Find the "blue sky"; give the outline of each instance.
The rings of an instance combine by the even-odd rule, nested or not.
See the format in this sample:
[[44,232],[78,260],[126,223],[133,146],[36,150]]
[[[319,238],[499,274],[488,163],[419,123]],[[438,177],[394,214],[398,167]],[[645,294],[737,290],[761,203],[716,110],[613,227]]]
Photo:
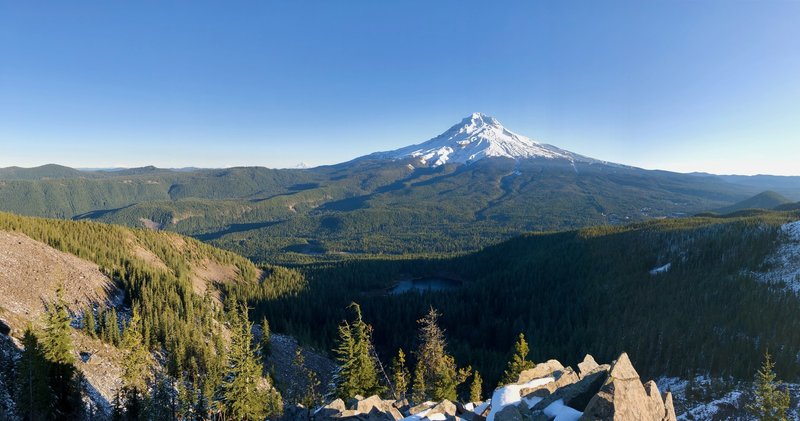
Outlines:
[[0,0],[0,166],[32,166],[52,162],[79,167],[159,165],[167,167],[253,165],[276,167],[339,162],[374,151],[392,149],[432,138],[475,110],[494,116],[515,132],[589,156],[648,168],[747,174],[800,174],[800,1],[521,1],[517,2],[413,1],[93,2],[24,2]]

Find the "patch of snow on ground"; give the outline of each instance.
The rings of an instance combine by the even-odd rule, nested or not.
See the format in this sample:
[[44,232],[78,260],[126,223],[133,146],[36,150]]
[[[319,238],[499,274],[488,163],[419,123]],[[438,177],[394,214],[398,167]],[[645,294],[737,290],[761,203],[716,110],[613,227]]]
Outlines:
[[492,396],[491,403],[492,407],[486,421],[494,421],[495,414],[502,410],[506,406],[519,404],[522,398],[521,393],[522,389],[538,387],[552,382],[556,379],[552,377],[547,377],[545,378],[535,379],[523,384],[512,384],[496,389]]
[[565,405],[562,398],[547,406],[544,410],[544,414],[554,419],[554,421],[577,421],[583,414],[583,413]]
[[781,228],[781,243],[776,252],[768,258],[766,263],[770,265],[771,269],[768,272],[756,274],[756,278],[762,282],[773,283],[783,283],[789,289],[796,293],[800,293],[800,220],[795,222],[784,224]]
[[653,276],[665,273],[669,271],[671,269],[672,263],[668,263],[664,265],[663,266],[657,267],[649,271],[650,275],[654,275]]
[[680,420],[710,420],[714,415],[718,413],[723,406],[734,407],[738,407],[738,403],[743,394],[743,392],[735,390],[720,398],[706,404],[695,407],[677,417]]

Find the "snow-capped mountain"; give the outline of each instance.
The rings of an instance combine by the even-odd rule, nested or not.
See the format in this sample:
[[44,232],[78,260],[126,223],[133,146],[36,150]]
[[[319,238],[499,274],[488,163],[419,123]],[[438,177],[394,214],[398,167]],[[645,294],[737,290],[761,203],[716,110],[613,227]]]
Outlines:
[[393,151],[376,153],[373,157],[396,160],[400,159],[417,158],[421,164],[434,167],[448,163],[468,164],[488,157],[503,157],[517,160],[534,158],[566,160],[570,162],[597,162],[596,160],[567,151],[551,145],[539,143],[527,137],[515,133],[507,129],[496,119],[481,113],[474,113],[440,135],[423,143],[402,148]]

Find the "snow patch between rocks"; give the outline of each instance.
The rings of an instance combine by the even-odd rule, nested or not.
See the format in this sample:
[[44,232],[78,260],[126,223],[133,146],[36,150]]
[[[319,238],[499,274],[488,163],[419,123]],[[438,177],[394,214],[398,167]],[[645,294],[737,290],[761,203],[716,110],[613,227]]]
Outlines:
[[496,389],[492,395],[491,404],[492,405],[491,410],[487,418],[487,421],[494,421],[494,416],[505,407],[511,405],[517,405],[522,401],[521,392],[524,389],[532,388],[544,385],[556,380],[552,377],[546,377],[544,378],[535,379],[523,384],[512,384]]

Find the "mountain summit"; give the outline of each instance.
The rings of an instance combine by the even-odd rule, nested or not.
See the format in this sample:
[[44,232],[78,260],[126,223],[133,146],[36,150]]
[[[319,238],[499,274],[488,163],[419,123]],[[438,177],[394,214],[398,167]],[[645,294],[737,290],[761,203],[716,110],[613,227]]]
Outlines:
[[377,156],[390,159],[398,159],[417,158],[421,164],[434,167],[448,163],[468,164],[488,157],[501,157],[515,159],[524,159],[537,158],[566,160],[572,162],[578,161],[591,162],[595,160],[546,144],[542,144],[508,130],[496,119],[481,113],[473,113],[440,135],[423,143],[410,146],[387,152],[378,153]]

